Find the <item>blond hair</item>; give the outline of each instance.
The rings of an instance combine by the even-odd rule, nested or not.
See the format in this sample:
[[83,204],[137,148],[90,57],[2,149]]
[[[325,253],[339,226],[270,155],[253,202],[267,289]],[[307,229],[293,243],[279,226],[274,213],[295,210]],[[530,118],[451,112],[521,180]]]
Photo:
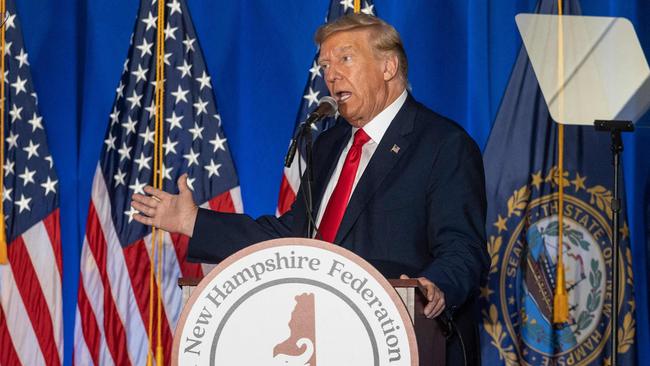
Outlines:
[[397,56],[399,64],[399,75],[405,83],[407,82],[408,68],[408,62],[404,47],[399,34],[394,27],[377,17],[361,13],[344,15],[331,23],[325,24],[318,28],[315,34],[314,39],[317,45],[321,45],[328,37],[337,32],[360,30],[370,29],[370,35],[371,45],[374,50],[381,53],[392,53]]

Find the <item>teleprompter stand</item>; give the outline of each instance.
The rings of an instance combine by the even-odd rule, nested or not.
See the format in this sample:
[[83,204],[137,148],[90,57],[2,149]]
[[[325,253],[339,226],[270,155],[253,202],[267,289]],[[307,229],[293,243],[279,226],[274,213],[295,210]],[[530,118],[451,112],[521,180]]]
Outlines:
[[[618,348],[618,340],[616,334],[618,327],[619,283],[619,237],[620,223],[619,219],[621,210],[621,200],[619,196],[620,158],[623,149],[622,132],[630,132],[634,131],[634,124],[629,121],[610,121],[598,120],[594,122],[595,130],[600,131],[609,132],[611,136],[611,148],[613,159],[613,197],[611,201],[612,217],[612,246],[613,254],[612,279],[613,283],[612,290],[612,315],[611,354],[615,355]],[[612,357],[612,366],[617,365],[616,357]]]

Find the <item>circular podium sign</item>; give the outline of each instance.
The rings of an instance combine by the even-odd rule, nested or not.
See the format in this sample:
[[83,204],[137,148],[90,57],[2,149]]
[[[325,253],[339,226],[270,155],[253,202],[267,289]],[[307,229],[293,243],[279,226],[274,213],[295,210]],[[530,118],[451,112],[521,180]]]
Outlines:
[[402,365],[407,366],[418,365],[417,345],[414,330],[408,313],[397,293],[380,273],[362,258],[338,246],[316,240],[300,238],[287,238],[267,241],[245,248],[222,262],[205,277],[194,291],[182,312],[174,336],[172,365],[219,365],[268,366],[274,365],[327,366],[353,365],[358,366]]

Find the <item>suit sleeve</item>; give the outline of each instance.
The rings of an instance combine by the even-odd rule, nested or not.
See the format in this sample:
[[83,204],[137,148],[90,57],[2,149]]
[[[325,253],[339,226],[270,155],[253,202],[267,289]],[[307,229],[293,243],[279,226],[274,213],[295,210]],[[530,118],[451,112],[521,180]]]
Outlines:
[[487,273],[489,257],[487,253],[485,233],[486,198],[483,166],[480,151],[472,139],[463,132],[453,134],[443,142],[435,160],[429,179],[427,198],[428,222],[428,240],[430,253],[434,259],[425,269],[422,274],[433,282],[444,292],[447,307],[453,309],[459,307],[471,297],[476,295],[483,280]]
[[291,223],[293,219],[293,210],[289,210],[286,214],[278,218],[270,215],[262,216],[256,220],[245,214],[224,213],[212,211],[207,209],[199,209],[194,228],[192,237],[190,238],[187,259],[196,262],[217,263],[246,246],[259,242],[272,239],[291,236]]
[[[296,215],[303,217],[305,209],[304,201],[296,200],[289,211],[278,218],[271,215],[262,216],[256,219],[244,214],[222,213],[204,209],[199,209],[192,235],[190,239],[187,257],[189,261],[212,263],[217,263],[247,246],[263,241],[284,237],[301,236],[306,234],[293,227],[300,226],[300,220],[295,220]],[[322,163],[321,144],[324,134],[315,141],[313,153],[315,167]],[[296,197],[303,197],[302,184]]]
[[[206,209],[199,209],[187,253],[187,260],[194,262],[218,263],[234,253],[252,244],[267,240],[296,236],[302,236],[306,233],[294,231],[296,213],[297,210],[299,216],[304,214],[304,203],[297,199],[288,211],[279,218],[271,215],[262,216],[256,219],[244,214],[237,214],[211,211]],[[323,134],[314,144],[314,165],[322,164],[322,154],[319,153]],[[296,196],[302,198],[302,184]]]

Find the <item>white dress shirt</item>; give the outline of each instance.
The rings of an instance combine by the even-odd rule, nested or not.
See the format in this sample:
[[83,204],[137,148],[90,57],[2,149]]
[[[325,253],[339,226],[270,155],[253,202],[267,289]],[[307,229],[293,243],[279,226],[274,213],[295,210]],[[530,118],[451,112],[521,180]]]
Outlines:
[[[402,94],[392,103],[364,126],[363,129],[371,139],[362,147],[362,153],[350,196],[353,194],[358,182],[390,124],[393,120],[405,102],[407,96],[407,92],[405,89]],[[353,126],[351,136],[340,156],[334,171],[326,187],[319,209],[316,221],[317,226],[319,226],[330,198],[334,190],[337,183],[348,152],[352,146],[354,135],[358,129]]]

